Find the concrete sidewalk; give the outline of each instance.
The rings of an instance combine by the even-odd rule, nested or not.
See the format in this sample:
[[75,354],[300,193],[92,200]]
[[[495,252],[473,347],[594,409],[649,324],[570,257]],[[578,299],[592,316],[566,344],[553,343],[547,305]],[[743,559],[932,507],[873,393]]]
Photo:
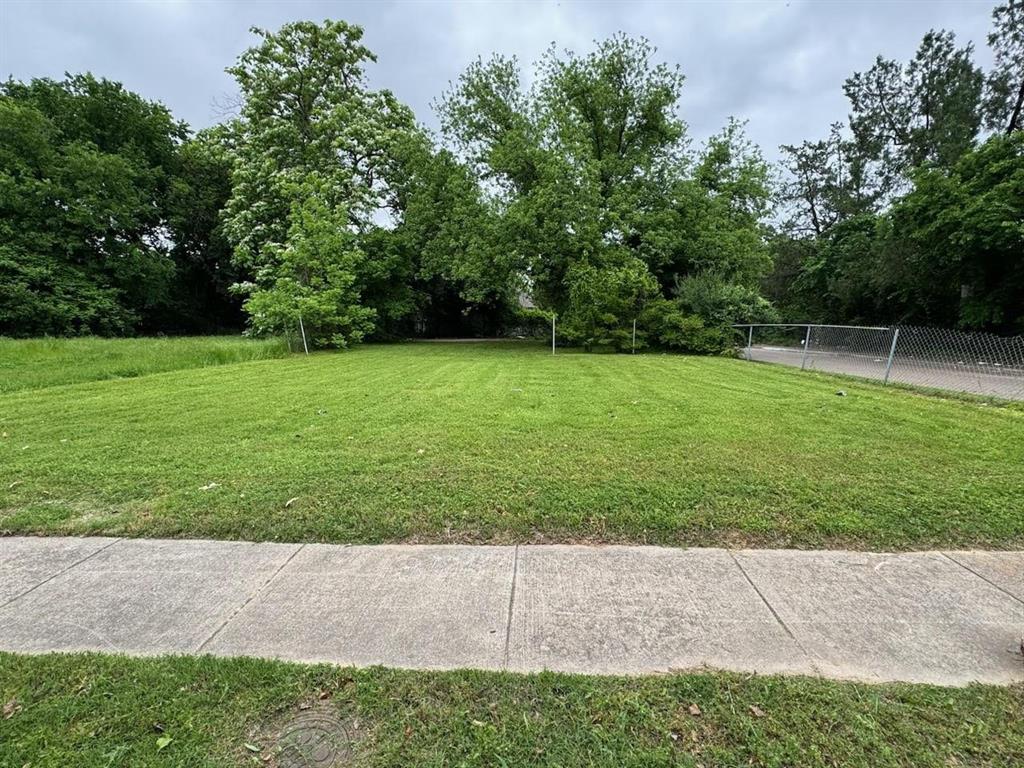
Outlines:
[[0,537],[0,649],[23,652],[94,650],[134,654],[203,653],[432,669],[464,667],[526,671],[548,669],[587,673],[648,673],[707,667],[765,673],[796,673],[873,681],[899,680],[957,685],[973,681],[1004,683],[1024,680],[1019,644],[1024,630],[1024,553],[981,552],[882,554],[830,552],[559,546],[351,546],[260,544],[229,542]]

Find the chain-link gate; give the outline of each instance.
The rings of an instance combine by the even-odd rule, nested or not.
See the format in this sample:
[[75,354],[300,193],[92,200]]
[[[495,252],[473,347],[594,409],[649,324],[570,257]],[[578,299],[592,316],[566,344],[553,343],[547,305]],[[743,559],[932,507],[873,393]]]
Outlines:
[[785,364],[805,369],[844,374],[879,380],[884,383],[897,382],[923,387],[959,391],[1008,399],[1024,399],[1024,337],[1003,337],[992,334],[910,326],[879,327],[802,324],[746,324],[735,326],[743,335],[744,357],[749,360]]

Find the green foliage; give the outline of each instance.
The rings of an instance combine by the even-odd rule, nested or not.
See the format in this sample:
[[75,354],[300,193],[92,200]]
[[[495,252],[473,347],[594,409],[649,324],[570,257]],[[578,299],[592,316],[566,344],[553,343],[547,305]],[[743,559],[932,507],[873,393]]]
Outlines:
[[1024,332],[1024,235],[1024,132],[1016,131],[1012,135],[995,135],[974,151],[964,156],[949,173],[925,169],[916,176],[914,189],[895,205],[890,215],[893,239],[904,269],[929,276],[928,281],[899,281],[901,285],[912,285],[918,293],[902,299],[909,305],[919,304],[947,321],[968,328],[990,328],[1013,332]]
[[0,331],[15,335],[209,331],[237,326],[245,313],[253,334],[294,333],[301,317],[317,346],[347,346],[369,337],[494,334],[520,323],[516,308],[523,295],[567,317],[569,333],[586,345],[625,348],[624,330],[649,299],[669,298],[686,277],[711,271],[741,294],[755,288],[771,264],[763,223],[771,211],[768,166],[735,120],[697,152],[690,151],[677,106],[684,79],[678,68],[655,62],[655,49],[645,40],[616,35],[585,55],[548,51],[540,62],[536,87],[524,90],[516,61],[497,57],[471,65],[438,106],[452,149],[440,148],[390,92],[369,89],[364,68],[375,59],[358,26],[331,20],[289,22],[276,31],[253,28],[257,40],[228,69],[241,93],[239,117],[194,137],[162,107],[89,75],[4,85],[0,142]]
[[759,151],[745,137],[742,125],[733,121],[719,134],[711,138],[696,156],[693,176],[675,180],[667,205],[656,204],[637,216],[640,252],[645,256],[665,295],[672,295],[680,280],[697,273],[714,272],[724,280],[737,285],[754,287],[771,266],[771,259],[765,240],[763,221],[769,210],[770,187],[768,169]]
[[[573,265],[568,272],[569,301],[561,332],[568,341],[581,345],[588,350],[598,347],[611,347],[620,351],[630,349],[632,341],[632,321],[637,318],[649,299],[658,296],[658,286],[644,264],[636,258],[626,256],[620,265],[597,267],[585,262]],[[642,337],[637,340],[644,346]]]
[[700,317],[710,326],[725,328],[735,323],[763,323],[778,322],[777,313],[769,301],[763,297],[757,289],[727,281],[715,273],[700,273],[683,278],[678,284],[676,290],[679,305],[684,311]]
[[288,23],[275,33],[253,28],[261,43],[245,51],[228,71],[235,76],[244,100],[240,118],[233,127],[234,165],[231,196],[226,205],[225,233],[234,247],[235,264],[254,273],[253,283],[239,283],[238,292],[254,291],[244,305],[255,333],[277,332],[296,325],[300,315],[317,345],[348,346],[373,330],[376,311],[360,304],[360,288],[363,281],[387,282],[379,261],[363,274],[367,260],[356,235],[372,228],[374,214],[392,194],[393,157],[414,126],[411,112],[387,91],[374,92],[366,89],[363,67],[375,57],[361,42],[362,29],[344,22],[327,21],[320,25],[310,22]]
[[[1024,156],[1019,138],[1024,89],[1024,6],[1013,0],[995,9],[989,42],[994,54],[993,66],[986,75],[971,62],[972,46],[957,47],[952,32],[928,32],[913,60],[904,64],[879,58],[869,71],[851,76],[843,87],[850,100],[852,140],[844,137],[841,125],[834,125],[829,140],[783,148],[788,178],[782,189],[790,214],[772,242],[776,271],[763,285],[789,318],[822,322],[891,323],[905,322],[1011,333],[1024,332],[1024,278],[1020,260]],[[976,141],[983,117],[987,126],[1003,134]]]
[[517,306],[506,316],[504,328],[506,335],[529,338],[551,339],[552,316],[550,312],[533,307],[521,307]]
[[640,316],[638,324],[657,346],[665,349],[692,354],[719,354],[727,352],[730,347],[731,333],[723,327],[706,327],[703,318],[695,314],[687,314],[681,307],[680,302],[658,299],[646,306]]
[[492,205],[485,200],[479,185],[468,168],[446,150],[435,150],[425,136],[416,133],[407,140],[398,159],[401,169],[400,182],[396,184],[396,223],[392,230],[378,232],[376,237],[397,253],[403,254],[407,289],[413,305],[405,314],[412,317],[423,335],[494,335],[516,305],[523,281],[514,254],[502,249],[499,235],[500,221]]
[[120,85],[86,75],[61,81],[33,80],[29,85],[10,80],[0,88],[0,322],[1,333],[22,336],[44,334],[131,333],[165,303],[175,264],[160,243],[169,173],[182,129],[162,107],[123,90]]
[[1019,255],[1024,245],[1024,134],[1018,131],[1008,136],[996,135],[966,154],[949,171],[925,167],[914,176],[912,188],[881,215],[865,214],[844,220],[815,241],[779,239],[775,244],[780,257],[793,252],[796,262],[788,262],[791,274],[778,299],[799,318],[823,321],[840,320],[864,323],[902,322],[1014,333],[1024,332],[1024,270]]
[[59,82],[44,79],[23,83],[11,80],[0,86],[0,333],[17,336],[90,334],[119,335],[145,331],[211,330],[237,325],[237,311],[226,298],[227,253],[217,239],[217,214],[226,194],[227,170],[223,160],[208,157],[199,141],[185,142],[186,130],[163,106],[130,93],[119,84],[87,75],[70,76]]
[[696,154],[689,153],[684,124],[675,113],[684,78],[677,69],[653,62],[655,50],[647,41],[620,35],[598,44],[591,54],[558,53],[552,47],[539,64],[537,84],[528,92],[522,88],[517,62],[498,57],[471,65],[439,105],[443,128],[490,190],[498,213],[497,252],[509,255],[512,269],[528,274],[533,295],[541,306],[562,314],[567,338],[586,346],[631,347],[631,323],[646,301],[670,295],[679,279],[696,272],[715,270],[728,282],[753,288],[771,264],[761,225],[769,209],[770,187],[767,165],[735,121]]
[[992,50],[994,62],[986,80],[985,116],[988,127],[1009,134],[1024,129],[1024,3],[1019,0],[1009,0],[993,10],[993,29],[987,40]]
[[981,125],[983,73],[972,61],[973,45],[957,48],[953,32],[932,30],[925,35],[913,59],[905,65],[879,56],[870,70],[856,73],[846,80],[843,87],[851,105],[850,126],[859,148],[867,157],[879,161],[883,189],[891,190],[897,187],[901,178],[912,169],[927,163],[948,167],[971,147]]
[[266,248],[272,255],[267,265],[257,271],[254,286],[244,306],[250,316],[252,331],[258,335],[279,334],[301,328],[309,343],[317,347],[345,347],[358,342],[373,329],[375,310],[360,305],[358,277],[366,257],[356,244],[356,238],[348,228],[348,210],[340,207],[331,209],[317,188],[307,185],[297,197],[289,217],[291,225],[282,248]]
[[804,237],[822,237],[833,226],[854,215],[870,212],[874,209],[883,191],[873,177],[871,161],[858,147],[856,142],[844,138],[841,124],[835,123],[830,128],[829,138],[819,141],[804,141],[799,146],[783,145],[781,166],[788,176],[780,189],[780,198],[789,207],[784,225],[786,231]]
[[229,139],[225,128],[215,128],[201,133],[183,143],[178,152],[177,171],[169,187],[167,222],[173,243],[170,253],[177,267],[171,296],[171,315],[158,325],[165,330],[193,332],[243,327],[241,301],[230,290],[233,284],[248,278],[248,274],[231,264],[232,249],[224,233],[221,212],[230,196],[232,163],[227,143]]

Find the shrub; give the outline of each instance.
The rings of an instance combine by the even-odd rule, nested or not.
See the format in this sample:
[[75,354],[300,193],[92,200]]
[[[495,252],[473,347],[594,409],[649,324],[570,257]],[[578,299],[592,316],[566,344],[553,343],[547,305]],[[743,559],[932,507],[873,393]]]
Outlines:
[[725,328],[735,323],[769,323],[778,321],[777,313],[771,303],[759,294],[758,290],[744,285],[730,282],[716,273],[706,272],[686,277],[677,283],[675,292],[683,312],[700,316],[707,326]]
[[732,335],[729,328],[715,327],[707,327],[703,319],[695,315],[685,313],[679,302],[662,299],[657,299],[646,306],[640,316],[638,326],[644,329],[645,337],[650,337],[656,346],[666,349],[695,354],[723,354],[731,348]]
[[507,317],[503,319],[501,331],[503,336],[534,338],[544,338],[550,336],[551,322],[551,312],[535,308],[521,307],[517,306],[509,310]]
[[[597,347],[609,347],[622,351],[630,349],[632,342],[632,324],[648,301],[647,297],[658,295],[657,282],[640,259],[627,257],[619,265],[598,267],[587,263],[573,265],[566,276],[569,288],[569,306],[562,328],[562,335],[572,343],[581,344],[587,351]],[[638,347],[647,340],[638,335]]]

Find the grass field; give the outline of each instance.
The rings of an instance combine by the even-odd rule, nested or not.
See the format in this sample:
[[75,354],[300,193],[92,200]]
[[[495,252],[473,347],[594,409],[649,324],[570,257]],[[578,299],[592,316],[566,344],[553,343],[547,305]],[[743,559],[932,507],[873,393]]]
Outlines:
[[249,659],[178,658],[140,659],[96,655],[0,656],[0,700],[6,707],[0,725],[0,766],[233,766],[269,764],[275,753],[275,735],[305,705],[328,708],[356,728],[355,766],[716,766],[887,767],[1014,766],[1024,757],[1024,688],[974,686],[963,690],[903,685],[872,686],[801,678],[755,677],[712,673],[641,678],[595,678],[550,674],[528,676],[467,671],[436,673],[294,665]]
[[262,359],[281,357],[288,353],[285,342],[279,339],[253,340],[241,337],[199,337],[108,339],[92,337],[69,339],[51,339],[12,340],[0,337],[0,394],[25,389],[107,379],[130,378],[152,373]]
[[[550,354],[541,345],[502,343],[368,346],[344,353],[322,353],[8,393],[0,401],[0,531],[338,542],[567,540],[892,549],[957,546],[1024,547],[1024,408],[943,399],[732,359],[647,355]],[[47,379],[39,365],[34,380]]]

